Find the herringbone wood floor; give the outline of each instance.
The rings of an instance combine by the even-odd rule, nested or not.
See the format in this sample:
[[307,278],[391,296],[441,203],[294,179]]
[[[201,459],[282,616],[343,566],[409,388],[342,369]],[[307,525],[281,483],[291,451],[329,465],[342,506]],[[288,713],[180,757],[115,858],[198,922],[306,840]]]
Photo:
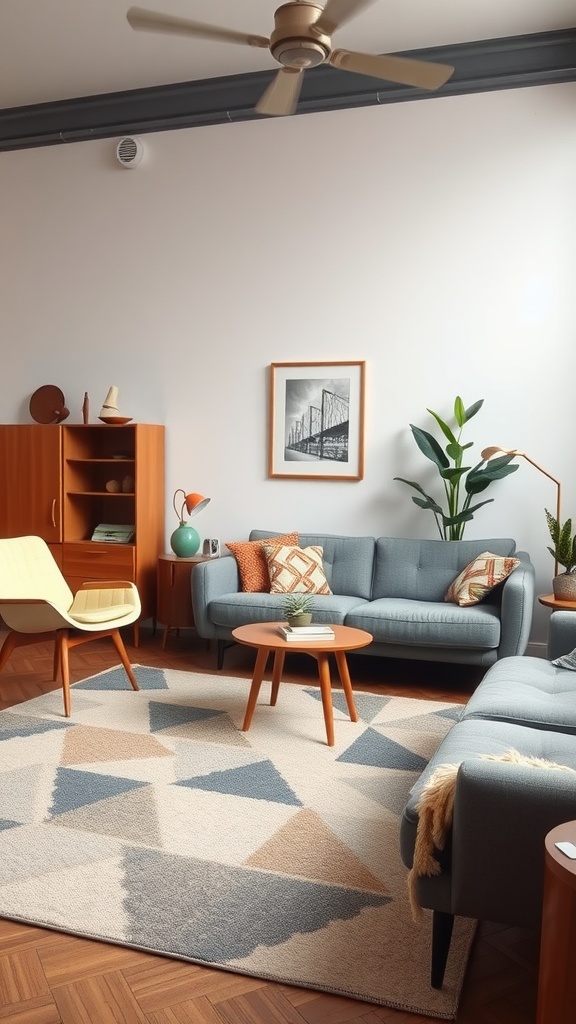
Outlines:
[[[430,1024],[431,1019],[365,1003],[188,964],[0,919],[0,1024],[382,1024]],[[535,1018],[538,936],[521,930],[483,923],[480,928],[467,973],[457,1024],[533,1024]],[[350,658],[351,672],[356,688],[436,700],[466,701],[482,674],[479,669],[394,660],[357,655]],[[132,635],[124,637],[130,658],[137,664],[216,673],[214,652],[190,632],[170,636],[164,652],[158,635],[143,627],[138,648],[131,647]],[[52,649],[47,643],[16,650],[0,677],[0,709],[24,701],[51,689]],[[102,639],[75,649],[71,655],[71,675],[74,682],[119,663],[111,642]],[[225,673],[250,679],[254,651],[234,646],[226,652]],[[315,681],[313,659],[292,655],[286,668],[291,681]]]

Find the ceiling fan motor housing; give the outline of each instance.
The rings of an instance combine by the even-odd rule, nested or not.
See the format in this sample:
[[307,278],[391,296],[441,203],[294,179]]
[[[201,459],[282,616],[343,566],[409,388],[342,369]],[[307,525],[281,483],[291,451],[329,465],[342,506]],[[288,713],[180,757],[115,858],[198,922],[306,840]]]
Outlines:
[[275,13],[275,28],[270,37],[270,51],[273,57],[284,66],[304,69],[316,66],[324,62],[331,53],[331,37],[321,33],[314,33],[313,26],[324,8],[308,2],[290,2],[280,7]]

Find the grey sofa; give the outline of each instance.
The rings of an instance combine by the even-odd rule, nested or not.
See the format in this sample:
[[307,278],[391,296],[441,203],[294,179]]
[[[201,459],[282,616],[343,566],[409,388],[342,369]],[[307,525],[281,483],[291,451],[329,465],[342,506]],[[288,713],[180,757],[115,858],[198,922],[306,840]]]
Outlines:
[[[343,624],[367,630],[375,639],[362,653],[383,656],[488,665],[503,657],[522,654],[527,646],[531,625],[534,597],[534,570],[527,553],[515,551],[515,541],[504,537],[464,541],[420,540],[387,537],[349,536],[300,533],[299,546],[322,545],[325,572],[333,594],[315,597],[313,614],[316,622]],[[218,668],[222,667],[225,645],[230,642],[233,628],[250,623],[282,619],[282,594],[242,592],[236,560],[232,555],[197,564],[191,577],[193,613],[199,636],[218,641]],[[514,555],[522,561],[503,585],[498,586],[486,600],[468,608],[444,602],[444,594],[459,572],[476,556],[487,549],[499,555]],[[252,530],[249,540],[259,540],[276,535],[274,531]]]
[[[459,764],[456,779],[453,822],[444,851],[437,851],[441,874],[417,878],[416,887],[420,906],[432,910],[432,986],[441,987],[455,915],[525,927],[540,927],[544,864],[544,837],[554,826],[576,818],[576,774],[539,767],[481,759],[484,754],[501,755],[512,748],[527,758],[538,758],[576,769],[576,671],[554,667],[550,660],[528,657],[507,657],[490,668],[410,793],[401,821],[400,846],[403,863],[412,868],[418,818],[416,806],[427,780],[439,765]],[[549,629],[548,659],[569,653],[576,647],[576,613],[552,612]]]

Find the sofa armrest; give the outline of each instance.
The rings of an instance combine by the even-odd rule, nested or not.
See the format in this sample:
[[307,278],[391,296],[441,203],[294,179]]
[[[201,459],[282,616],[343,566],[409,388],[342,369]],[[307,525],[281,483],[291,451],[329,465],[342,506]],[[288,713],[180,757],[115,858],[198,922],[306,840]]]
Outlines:
[[459,770],[456,789],[452,842],[452,910],[456,914],[526,927],[538,926],[541,912],[545,853],[544,840],[547,833],[558,824],[576,818],[576,773],[510,763],[502,763],[475,758],[464,761]]
[[576,613],[571,611],[555,611],[550,615],[547,648],[547,657],[550,661],[573,651],[576,647]]
[[240,581],[237,563],[235,557],[226,555],[211,561],[200,562],[195,566],[191,576],[191,596],[195,627],[200,636],[207,639],[216,638],[218,634],[209,616],[209,605],[211,601],[225,594],[240,592]]
[[529,640],[534,604],[535,580],[535,571],[528,554],[519,550],[514,555],[522,561],[511,574],[503,585],[501,601],[501,638],[498,653],[499,658],[524,654]]

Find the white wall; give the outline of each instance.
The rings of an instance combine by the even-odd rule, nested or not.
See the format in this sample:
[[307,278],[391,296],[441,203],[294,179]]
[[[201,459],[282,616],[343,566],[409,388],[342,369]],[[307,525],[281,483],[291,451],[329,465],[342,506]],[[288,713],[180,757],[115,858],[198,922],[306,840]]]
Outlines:
[[[482,397],[486,405],[465,432],[476,456],[488,443],[521,448],[564,483],[563,513],[576,515],[576,483],[573,470],[576,275],[574,167],[576,163],[575,83],[147,135],[147,160],[131,172],[115,163],[113,139],[0,154],[1,279],[0,314],[4,357],[0,388],[0,420],[29,423],[28,401],[36,387],[53,382],[64,390],[72,421],[80,422],[83,393],[88,390],[95,418],[110,384],[118,385],[120,411],[142,422],[165,422],[167,429],[167,537],[177,523],[170,502],[177,486],[211,495],[211,503],[194,522],[203,536],[243,539],[251,527],[436,537],[432,516],[415,508],[397,473],[429,483],[433,478],[410,436],[409,422],[433,428],[426,406],[448,417],[457,392],[467,405]],[[363,482],[267,480],[267,381],[270,362],[363,359],[367,360],[366,459]],[[543,509],[555,507],[555,486],[523,460],[518,472],[486,494],[495,498],[467,528],[466,537],[509,535],[530,552],[537,569],[539,591],[550,592],[553,567]],[[537,605],[532,639],[543,641],[549,612]]]

